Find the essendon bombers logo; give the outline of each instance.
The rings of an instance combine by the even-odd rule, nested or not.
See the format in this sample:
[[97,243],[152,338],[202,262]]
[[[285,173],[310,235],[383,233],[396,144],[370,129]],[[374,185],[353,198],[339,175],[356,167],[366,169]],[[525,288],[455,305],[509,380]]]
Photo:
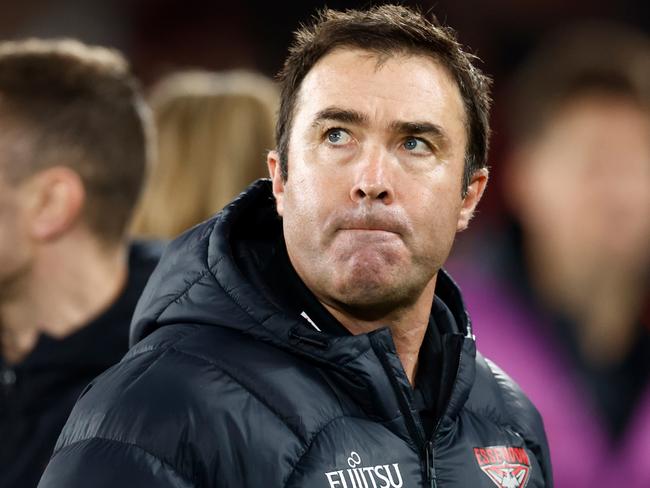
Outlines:
[[529,457],[524,448],[517,447],[493,446],[482,448],[474,448],[474,453],[480,468],[494,483],[497,486],[501,488],[525,488],[529,480],[531,468]]

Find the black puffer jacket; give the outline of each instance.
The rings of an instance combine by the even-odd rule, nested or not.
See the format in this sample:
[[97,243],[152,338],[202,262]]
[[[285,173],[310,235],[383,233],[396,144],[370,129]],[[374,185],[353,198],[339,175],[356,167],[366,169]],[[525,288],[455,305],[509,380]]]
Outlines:
[[246,487],[375,488],[436,486],[440,488],[552,486],[548,453],[543,426],[537,411],[509,378],[493,364],[477,354],[470,327],[458,290],[445,274],[440,272],[436,293],[451,312],[436,318],[444,344],[442,376],[450,395],[431,439],[427,439],[414,407],[412,391],[395,350],[388,328],[365,335],[337,337],[315,331],[303,318],[278,307],[272,293],[262,293],[254,270],[268,259],[268,250],[282,229],[274,211],[269,181],[259,181],[214,219],[191,230],[170,245],[141,298],[132,327],[132,339],[138,342],[121,362],[94,381],[80,399],[60,437],[54,455],[39,486],[43,488],[112,487]]

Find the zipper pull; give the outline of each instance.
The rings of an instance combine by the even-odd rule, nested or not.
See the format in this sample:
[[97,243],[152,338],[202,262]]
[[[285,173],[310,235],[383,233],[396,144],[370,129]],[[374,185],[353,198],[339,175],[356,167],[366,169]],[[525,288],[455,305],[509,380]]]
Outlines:
[[305,344],[323,349],[329,349],[329,342],[324,339],[319,339],[307,337],[302,335],[294,328],[289,331],[289,338],[294,340],[300,343],[301,342]]
[[435,453],[432,441],[428,441],[425,447],[426,469],[427,482],[430,488],[437,488],[437,481],[435,468],[434,461],[434,457]]

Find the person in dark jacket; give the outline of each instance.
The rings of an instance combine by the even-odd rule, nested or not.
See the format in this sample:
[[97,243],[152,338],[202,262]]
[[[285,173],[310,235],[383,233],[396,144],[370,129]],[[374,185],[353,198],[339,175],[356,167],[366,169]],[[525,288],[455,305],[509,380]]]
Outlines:
[[501,369],[477,353],[471,325],[457,287],[441,268],[457,231],[465,229],[487,181],[488,83],[446,28],[404,7],[382,6],[363,11],[323,11],[312,26],[299,30],[282,74],[283,92],[277,132],[277,149],[267,156],[272,181],[260,180],[211,220],[171,242],[138,303],[131,329],[133,347],[120,363],[103,374],[83,393],[61,435],[39,487],[320,487],[324,488],[477,487],[551,487],[552,478],[545,432],[537,410]]
[[97,375],[120,360],[128,349],[129,324],[137,301],[161,253],[153,243],[128,243],[124,233],[145,173],[149,123],[138,89],[121,55],[102,48],[92,48],[73,41],[30,41],[0,42],[0,440],[0,488],[35,488],[51,455],[58,436],[80,392]]

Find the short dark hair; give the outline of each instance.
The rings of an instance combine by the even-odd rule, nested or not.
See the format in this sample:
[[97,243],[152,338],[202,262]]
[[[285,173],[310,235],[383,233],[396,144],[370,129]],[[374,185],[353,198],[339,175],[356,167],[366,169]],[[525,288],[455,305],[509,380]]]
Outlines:
[[546,37],[513,76],[509,90],[508,119],[509,135],[514,144],[523,143],[541,133],[546,124],[566,102],[583,95],[596,94],[613,95],[628,99],[646,110],[650,108],[650,41],[646,35],[629,27],[602,21],[593,21],[567,27]]
[[468,141],[466,151],[463,184],[464,194],[475,171],[486,166],[489,141],[490,79],[474,65],[478,58],[462,49],[453,30],[440,24],[434,16],[429,19],[419,11],[396,5],[374,6],[367,11],[349,10],[344,12],[326,9],[319,12],[311,26],[302,27],[296,31],[294,40],[283,68],[278,76],[282,87],[281,101],[276,132],[276,142],[280,159],[281,174],[285,181],[288,176],[288,146],[298,93],[303,79],[319,59],[339,47],[353,47],[374,52],[384,56],[396,53],[420,54],[432,57],[449,71],[458,86],[465,110]]
[[30,40],[0,42],[0,113],[4,127],[14,127],[28,141],[19,161],[10,161],[4,171],[10,181],[19,182],[46,168],[59,165],[67,166],[79,174],[86,190],[86,203],[83,210],[84,221],[101,241],[112,244],[123,239],[133,209],[141,190],[149,156],[150,119],[137,82],[131,74],[127,63],[121,55],[110,49],[88,46],[73,40]]

